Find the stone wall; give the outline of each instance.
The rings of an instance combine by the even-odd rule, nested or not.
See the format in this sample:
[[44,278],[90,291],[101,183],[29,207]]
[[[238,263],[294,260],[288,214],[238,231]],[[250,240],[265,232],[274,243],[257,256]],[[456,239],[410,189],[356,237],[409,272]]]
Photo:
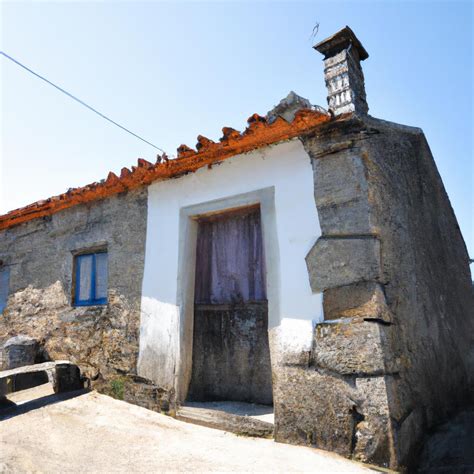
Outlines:
[[[146,188],[125,193],[86,205],[79,205],[45,218],[36,219],[0,232],[0,257],[10,274],[8,303],[0,318],[0,345],[12,336],[23,334],[33,337],[39,341],[42,347],[42,360],[68,359],[79,366],[84,375],[90,378],[94,386],[107,390],[114,379],[126,374],[135,374],[138,352],[138,338],[146,227],[147,197]],[[72,303],[73,285],[73,259],[75,253],[106,246],[108,254],[108,305],[74,307]]]
[[468,376],[472,373],[473,333],[473,298],[467,252],[448,198],[421,130],[367,118],[338,121],[319,130],[317,134],[301,139],[313,161],[316,200],[322,234],[306,258],[313,291],[323,291],[324,323],[316,325],[312,349],[308,354],[282,354],[274,369],[274,392],[277,440],[312,445],[364,461],[397,468],[410,465],[424,434],[432,426],[442,421],[455,409],[469,401]]
[[474,295],[469,267],[469,256],[455,216],[424,135],[419,131],[407,131],[382,121],[369,121],[368,126],[374,135],[365,145],[367,155],[363,155],[367,168],[375,226],[382,244],[381,263],[381,280],[396,336],[390,343],[391,351],[399,360],[399,375],[389,380],[388,389],[396,457],[403,464],[412,464],[419,442],[430,428],[445,421],[450,415],[469,403],[473,393],[472,376],[474,369]]

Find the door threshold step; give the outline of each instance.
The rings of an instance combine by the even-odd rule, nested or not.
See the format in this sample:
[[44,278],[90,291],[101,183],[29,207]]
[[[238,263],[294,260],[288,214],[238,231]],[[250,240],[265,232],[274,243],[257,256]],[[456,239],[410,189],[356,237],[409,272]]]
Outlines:
[[176,414],[176,418],[182,421],[225,431],[244,436],[266,438],[273,438],[274,428],[274,424],[246,415],[239,415],[216,409],[202,407],[204,403],[200,406],[190,405],[185,405],[180,407]]

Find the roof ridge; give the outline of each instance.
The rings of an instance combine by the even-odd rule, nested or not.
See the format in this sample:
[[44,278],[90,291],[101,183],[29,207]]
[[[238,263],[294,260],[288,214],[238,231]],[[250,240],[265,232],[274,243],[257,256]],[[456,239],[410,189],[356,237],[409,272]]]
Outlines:
[[293,121],[288,122],[279,116],[270,124],[266,118],[257,114],[252,114],[247,121],[248,125],[242,133],[228,126],[222,129],[223,135],[217,143],[201,135],[197,137],[196,151],[184,144],[177,148],[178,154],[176,159],[169,160],[166,154],[159,156],[155,165],[139,157],[136,166],[121,169],[120,176],[111,171],[105,180],[76,188],[71,188],[65,193],[45,199],[11,211],[6,214],[0,216],[0,230],[5,229],[36,218],[47,216],[76,205],[102,199],[109,196],[150,184],[155,181],[178,177],[206,166],[210,166],[233,156],[251,151],[271,144],[290,139],[307,132],[322,124],[332,120],[330,115],[319,110],[302,109],[297,112]]

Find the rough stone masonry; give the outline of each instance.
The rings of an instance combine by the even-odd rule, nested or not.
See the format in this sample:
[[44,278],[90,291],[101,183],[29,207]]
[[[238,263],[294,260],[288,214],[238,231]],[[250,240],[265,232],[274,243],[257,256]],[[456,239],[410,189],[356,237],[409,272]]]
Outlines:
[[[368,56],[349,28],[316,46],[325,56],[329,104],[337,115],[351,109],[356,112],[348,119],[332,122],[301,138],[313,164],[316,202],[322,234],[306,258],[312,289],[323,292],[324,322],[316,325],[310,354],[292,354],[282,358],[274,373],[276,439],[322,447],[357,459],[398,469],[412,465],[424,433],[472,401],[473,373],[474,301],[467,250],[426,140],[421,130],[382,121],[366,115],[365,92],[360,94],[361,69],[358,60]],[[340,66],[341,77],[335,77],[333,65],[350,57],[350,64]],[[333,97],[342,89],[348,90],[345,103]]]
[[[92,205],[80,205],[48,217],[30,221],[20,226],[13,227],[2,232],[0,243],[0,258],[9,269],[9,290],[10,296],[7,307],[0,319],[0,339],[5,341],[8,337],[18,334],[26,334],[40,341],[42,354],[38,357],[43,360],[67,359],[79,365],[86,376],[97,383],[113,374],[125,374],[135,372],[138,345],[139,315],[144,253],[143,249],[146,225],[146,190],[139,190],[97,202]],[[76,307],[71,305],[73,286],[73,256],[82,249],[107,248],[109,260],[109,303],[105,306]]]
[[[292,138],[302,141],[314,172],[314,198],[322,233],[305,259],[312,291],[323,295],[324,321],[315,324],[310,350],[300,352],[279,345],[278,327],[269,331],[276,440],[321,448],[363,461],[399,469],[411,466],[426,432],[472,401],[474,357],[474,298],[465,243],[422,130],[369,117],[361,63],[369,55],[351,30],[347,27],[314,47],[324,55],[330,115],[310,107],[308,102],[291,96],[266,118],[252,115],[245,133],[226,128],[220,145],[200,136],[198,151],[187,149],[176,165],[164,161],[156,165],[143,164],[137,172],[143,185],[125,189],[130,172],[111,180],[114,189],[124,190],[53,212],[41,211],[41,216],[29,219],[29,207],[15,221],[0,231],[0,282],[8,281],[8,300],[0,319],[0,343],[21,334],[38,340],[41,349],[36,361],[65,358],[78,365],[96,388],[156,410],[174,411],[174,393],[136,375],[147,220],[147,183],[151,182],[153,169],[159,169],[162,177],[174,166],[183,173],[195,171],[199,163],[211,166],[237,150],[237,154]],[[101,306],[73,306],[73,264],[75,255],[96,249],[109,252],[108,303]]]
[[397,468],[411,465],[424,433],[461,407],[468,404],[472,391],[473,311],[474,303],[466,249],[452,210],[422,132],[366,117],[354,117],[350,121],[332,125],[312,136],[303,137],[303,142],[313,160],[315,176],[315,196],[323,234],[306,258],[313,289],[323,292],[324,322],[316,325],[311,353],[297,363],[282,364],[277,370],[275,405],[277,439],[320,446],[360,460]]

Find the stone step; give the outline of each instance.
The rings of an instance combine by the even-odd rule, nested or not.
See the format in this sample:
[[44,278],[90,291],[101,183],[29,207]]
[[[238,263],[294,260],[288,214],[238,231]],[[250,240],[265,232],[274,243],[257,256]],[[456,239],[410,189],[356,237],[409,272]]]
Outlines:
[[176,418],[182,421],[230,432],[243,436],[267,438],[273,438],[274,424],[254,418],[250,416],[246,416],[238,415],[219,410],[204,408],[193,406],[181,406],[176,413]]

